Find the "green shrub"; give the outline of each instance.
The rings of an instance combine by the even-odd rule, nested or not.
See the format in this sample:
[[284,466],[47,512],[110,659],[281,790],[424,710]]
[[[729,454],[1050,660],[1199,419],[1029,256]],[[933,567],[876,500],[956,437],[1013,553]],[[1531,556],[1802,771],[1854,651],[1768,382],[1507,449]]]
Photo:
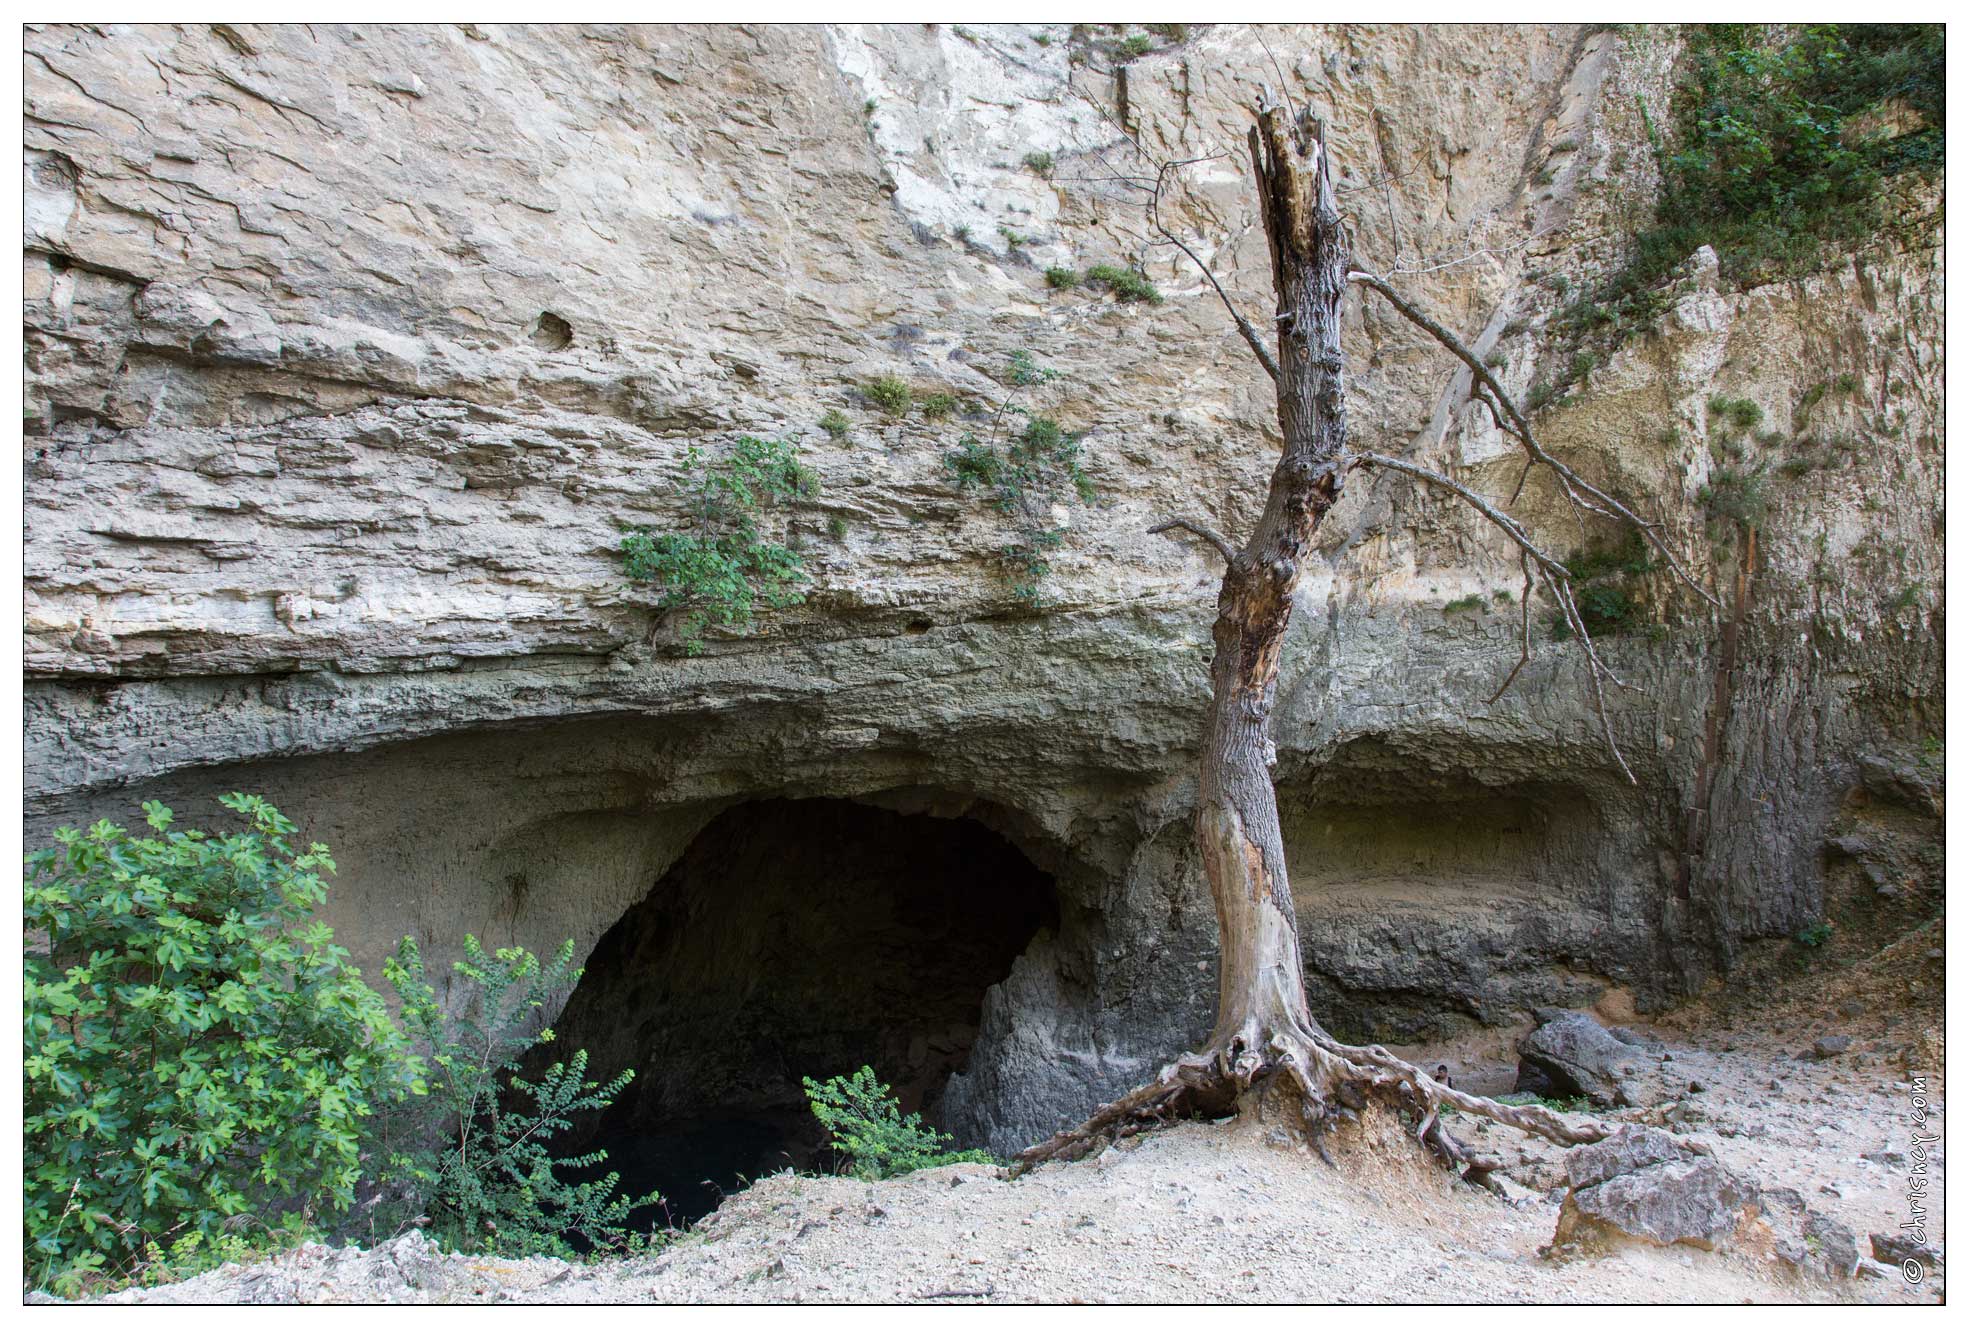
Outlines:
[[[578,1049],[531,1081],[519,1074],[528,1052],[553,1041],[552,1029],[535,1027],[545,1002],[579,981],[570,939],[547,964],[523,948],[501,948],[489,957],[474,936],[464,938],[465,959],[452,966],[467,990],[461,1014],[447,1017],[426,977],[416,942],[405,936],[384,972],[400,1001],[404,1024],[420,1042],[430,1065],[430,1110],[406,1125],[392,1162],[395,1177],[407,1180],[437,1238],[454,1249],[517,1257],[629,1250],[640,1242],[627,1225],[631,1213],[660,1203],[656,1193],[634,1198],[617,1194],[618,1173],[576,1183],[558,1172],[594,1168],[607,1161],[605,1151],[556,1158],[553,1138],[571,1128],[574,1113],[605,1110],[634,1076],[626,1069],[605,1083],[585,1080],[587,1053]],[[440,1129],[428,1143],[430,1117]]]
[[1071,268],[1054,266],[1046,269],[1044,275],[1048,287],[1055,289],[1071,289],[1080,285],[1080,276]]
[[895,417],[906,416],[913,399],[912,390],[904,380],[892,375],[883,375],[864,385],[862,391],[869,400],[886,414]]
[[967,434],[960,441],[958,447],[945,455],[944,464],[955,486],[960,492],[975,488],[994,488],[998,486],[1004,473],[1005,462],[997,451],[981,443],[972,435]]
[[1001,450],[967,435],[945,458],[945,468],[958,490],[989,489],[991,506],[1016,520],[1020,539],[1000,550],[1000,560],[1017,599],[1036,603],[1039,583],[1051,570],[1045,554],[1063,545],[1065,532],[1050,526],[1044,510],[1067,488],[1071,488],[1083,504],[1092,504],[1098,496],[1091,477],[1081,468],[1079,436],[1066,433],[1054,418],[1045,416],[1028,416],[1025,428]]
[[1613,575],[1638,576],[1652,572],[1655,567],[1646,545],[1637,533],[1630,532],[1619,544],[1595,546],[1576,552],[1563,560],[1563,565],[1576,584]]
[[828,1141],[852,1176],[872,1181],[954,1163],[996,1163],[990,1154],[980,1150],[948,1151],[949,1137],[923,1125],[919,1113],[903,1114],[889,1087],[877,1080],[871,1067],[863,1066],[851,1076],[836,1076],[822,1083],[803,1076],[805,1092],[814,1116],[828,1133]]
[[1023,164],[1043,178],[1051,178],[1055,164],[1053,155],[1049,152],[1036,151],[1027,153],[1023,159]]
[[1020,350],[1012,353],[1008,358],[1007,378],[1016,387],[1034,386],[1049,381],[1055,376],[1054,371],[1041,366],[1028,350]]
[[1142,274],[1133,270],[1105,264],[1089,267],[1084,276],[1088,283],[1106,286],[1120,302],[1141,302],[1159,306],[1163,298],[1158,289]]
[[1480,594],[1470,594],[1451,601],[1445,604],[1444,613],[1455,613],[1467,610],[1483,608],[1484,600]]
[[1027,238],[1006,225],[999,225],[998,231],[1011,251],[1016,252],[1027,242]]
[[1119,55],[1126,59],[1138,58],[1150,52],[1153,48],[1153,41],[1147,35],[1135,34],[1117,43],[1116,50]]
[[290,842],[296,827],[262,798],[230,793],[218,801],[246,823],[228,834],[175,828],[173,812],[155,801],[143,804],[150,835],[136,836],[109,821],[55,832],[57,847],[27,854],[24,900],[24,1153],[26,1276],[32,1285],[72,1293],[94,1278],[126,1277],[150,1255],[220,1248],[222,1236],[249,1222],[301,1231],[326,1211],[346,1209],[355,1193],[367,1120],[383,1105],[422,1090],[415,1057],[326,925],[313,918],[335,864],[319,843],[298,854]]
[[1820,948],[1830,941],[1834,934],[1834,927],[1828,922],[1822,920],[1811,924],[1800,930],[1794,938],[1798,944],[1810,949]]
[[837,441],[845,438],[851,430],[851,422],[847,416],[837,409],[831,409],[820,418],[818,423],[820,428]]
[[1761,467],[1749,470],[1724,465],[1713,471],[1709,481],[1698,493],[1706,506],[1712,523],[1718,525],[1732,524],[1745,529],[1760,525],[1767,513],[1769,505],[1767,483]]
[[941,420],[951,416],[957,405],[957,399],[955,395],[943,392],[938,392],[923,397],[920,402],[920,410],[926,420]]
[[1067,433],[1053,417],[1033,414],[1013,404],[1022,389],[1045,383],[1057,376],[1039,364],[1029,351],[1019,350],[1010,356],[1006,377],[1014,389],[999,412],[1024,418],[1024,426],[1001,447],[968,434],[944,458],[944,469],[959,492],[975,489],[985,492],[992,508],[1012,518],[1018,538],[998,551],[998,561],[1017,598],[1028,603],[1038,602],[1040,581],[1051,571],[1045,554],[1063,545],[1066,531],[1051,527],[1050,505],[1070,488],[1083,504],[1094,504],[1099,494],[1082,466],[1080,435]]
[[[1723,284],[1735,290],[1817,268],[1891,230],[1887,201],[1894,181],[1906,173],[1935,176],[1943,162],[1945,59],[1940,25],[1841,24],[1837,25],[1714,25],[1692,28],[1676,74],[1669,142],[1647,121],[1665,177],[1654,220],[1637,234],[1626,260],[1589,292],[1555,314],[1550,327],[1574,348],[1590,339],[1605,353],[1654,326],[1674,301],[1673,285],[1684,262],[1704,243],[1714,247]],[[1896,122],[1913,126],[1891,138],[1879,131]]]
[[838,542],[845,539],[849,530],[849,524],[845,516],[839,513],[829,515],[827,526],[830,537]]
[[1757,404],[1747,399],[1719,396],[1709,399],[1708,410],[1710,415],[1719,419],[1726,427],[1739,433],[1747,432],[1756,428],[1763,421],[1763,412]]
[[[1569,574],[1576,608],[1588,632],[1595,637],[1639,632],[1649,625],[1637,596],[1641,579],[1656,569],[1642,537],[1630,530],[1619,543],[1590,546],[1567,557],[1563,564]],[[1561,611],[1553,616],[1550,623],[1553,640],[1569,640],[1573,630]]]
[[658,533],[635,527],[620,542],[627,575],[636,582],[653,582],[661,588],[661,608],[684,612],[679,635],[687,654],[700,652],[704,630],[714,625],[748,627],[759,605],[777,609],[801,602],[800,585],[808,580],[798,551],[762,537],[757,524],[757,514],[784,501],[812,496],[818,489],[813,473],[800,463],[793,442],[738,438],[721,464],[707,467],[697,445],[688,448],[682,470],[697,528],[693,533]]

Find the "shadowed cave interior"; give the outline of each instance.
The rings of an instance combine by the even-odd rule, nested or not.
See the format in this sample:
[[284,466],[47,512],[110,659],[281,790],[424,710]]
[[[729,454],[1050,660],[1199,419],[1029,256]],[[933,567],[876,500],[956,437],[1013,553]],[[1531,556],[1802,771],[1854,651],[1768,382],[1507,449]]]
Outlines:
[[671,1222],[694,1221],[746,1180],[787,1167],[828,1169],[831,1162],[802,1090],[802,1076],[824,1079],[870,1065],[909,1110],[940,1126],[942,1093],[951,1073],[964,1070],[980,1021],[984,996],[1042,930],[1059,927],[1054,881],[1004,838],[975,819],[902,813],[843,799],[750,801],[714,818],[663,877],[598,942],[544,1052],[585,1047],[594,1079],[632,1066],[637,1076],[587,1133],[581,1147],[606,1149],[627,1193],[662,1192]]

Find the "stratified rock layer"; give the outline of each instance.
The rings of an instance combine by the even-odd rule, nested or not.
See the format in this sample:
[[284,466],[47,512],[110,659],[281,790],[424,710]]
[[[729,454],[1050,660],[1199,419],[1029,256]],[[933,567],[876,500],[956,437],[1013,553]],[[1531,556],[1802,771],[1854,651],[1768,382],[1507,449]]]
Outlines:
[[[1269,278],[1241,150],[1252,95],[1280,85],[1328,119],[1363,264],[1391,273],[1523,390],[1561,369],[1545,321],[1608,266],[1653,197],[1643,106],[1664,107],[1673,35],[1517,27],[1278,29],[1199,27],[1124,65],[1065,28],[534,28],[36,27],[26,34],[26,782],[30,836],[160,797],[199,822],[226,788],[263,791],[338,853],[331,922],[368,966],[405,931],[441,955],[463,931],[546,949],[570,934],[585,951],[736,801],[830,796],[988,822],[1056,880],[1061,919],[994,988],[947,1118],[965,1136],[1011,1149],[1155,1067],[1208,1024],[1215,929],[1188,828],[1216,571],[1209,551],[1146,529],[1171,515],[1247,530],[1278,439],[1266,383],[1187,260],[1146,241],[1123,124],[1151,154],[1199,158],[1164,213],[1260,321]],[[1713,256],[1694,254],[1668,314],[1538,422],[1550,447],[1645,507],[1731,605],[1734,555],[1707,530],[1702,494],[1725,453],[1712,398],[1755,402],[1774,469],[1738,666],[1717,687],[1719,617],[1657,572],[1633,588],[1655,628],[1602,643],[1628,682],[1612,720],[1639,784],[1627,784],[1600,739],[1576,655],[1536,618],[1532,656],[1511,694],[1486,701],[1519,652],[1519,567],[1510,547],[1442,496],[1363,473],[1329,519],[1280,673],[1277,780],[1316,1008],[1348,1034],[1412,1039],[1628,987],[1646,1007],[1708,976],[1743,938],[1787,933],[1818,917],[1821,832],[1871,756],[1893,765],[1941,727],[1940,253],[1912,247],[1746,293],[1719,290]],[[798,439],[822,491],[778,523],[814,576],[809,601],[689,659],[614,552],[624,526],[681,522],[680,460],[747,431]],[[1067,536],[1032,608],[1001,577],[1005,519],[951,485],[942,457],[1005,396],[1006,363],[1021,349],[1058,373],[1020,402],[1081,431],[1098,502],[1056,509]],[[1504,502],[1520,466],[1440,350],[1374,302],[1349,311],[1350,424],[1363,443],[1444,466]],[[1139,263],[1166,297],[1156,306],[1048,287],[1044,267]],[[883,416],[856,389],[881,373],[961,399],[955,419]],[[1514,510],[1561,550],[1606,543],[1535,480]],[[817,426],[829,409],[852,420],[839,443]]]

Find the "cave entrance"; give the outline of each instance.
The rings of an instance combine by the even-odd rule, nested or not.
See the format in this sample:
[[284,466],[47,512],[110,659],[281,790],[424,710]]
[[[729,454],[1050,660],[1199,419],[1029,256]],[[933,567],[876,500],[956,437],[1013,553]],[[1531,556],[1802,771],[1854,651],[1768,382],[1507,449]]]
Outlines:
[[599,940],[556,1026],[555,1048],[587,1048],[598,1079],[633,1066],[637,1077],[587,1135],[583,1148],[606,1148],[627,1192],[661,1191],[674,1223],[693,1221],[746,1181],[780,1169],[826,1166],[822,1134],[807,1108],[801,1080],[847,1074],[866,1064],[895,1089],[903,1107],[940,1126],[943,1090],[951,1074],[965,1069],[986,996],[1043,928],[1058,929],[1055,882],[998,833],[976,820],[903,813],[840,799],[761,800],[730,808],[710,823],[656,885]]

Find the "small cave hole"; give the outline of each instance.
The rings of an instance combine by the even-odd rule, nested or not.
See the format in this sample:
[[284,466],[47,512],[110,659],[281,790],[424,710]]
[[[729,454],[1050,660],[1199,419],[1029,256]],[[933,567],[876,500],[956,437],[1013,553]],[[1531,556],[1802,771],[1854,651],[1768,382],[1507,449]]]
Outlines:
[[911,619],[906,626],[906,632],[910,635],[925,635],[935,626],[930,619]]
[[574,338],[572,326],[567,320],[551,312],[542,312],[534,321],[529,330],[529,340],[536,346],[548,352],[560,351],[571,345]]
[[782,1169],[829,1170],[835,1165],[806,1101],[801,1077],[824,1079],[870,1065],[909,1111],[942,1128],[944,1090],[952,1074],[966,1068],[987,995],[1042,930],[1059,928],[1055,881],[996,831],[971,818],[907,814],[840,799],[754,801],[728,810],[710,823],[662,878],[598,942],[543,1054],[586,1048],[598,1079],[633,1067],[636,1079],[578,1140],[579,1150],[605,1149],[626,1193],[661,1191],[672,1223],[694,1222],[747,1182]]

